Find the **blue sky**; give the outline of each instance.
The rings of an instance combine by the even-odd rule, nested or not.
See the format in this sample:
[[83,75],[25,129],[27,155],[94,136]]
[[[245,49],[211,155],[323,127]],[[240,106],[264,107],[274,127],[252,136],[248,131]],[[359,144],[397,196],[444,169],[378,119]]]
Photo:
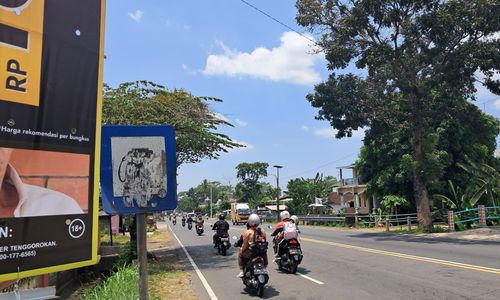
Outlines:
[[[215,111],[236,126],[221,129],[236,141],[246,144],[246,148],[223,154],[219,160],[206,160],[198,164],[183,165],[180,169],[178,180],[179,192],[196,185],[204,179],[236,184],[235,167],[238,163],[261,161],[284,166],[280,175],[282,188],[286,188],[286,181],[296,177],[313,177],[316,172],[337,176],[336,167],[354,162],[362,142],[363,131],[348,139],[336,140],[328,122],[314,120],[317,110],[310,106],[305,96],[313,90],[314,85],[327,78],[326,62],[321,55],[313,55],[312,42],[264,16],[239,0],[195,1],[191,0],[177,1],[151,0],[147,1],[117,0],[107,0],[104,78],[106,83],[115,86],[122,82],[146,79],[162,84],[170,88],[182,88],[198,96],[211,96],[223,99],[224,103],[213,105]],[[308,34],[295,23],[295,0],[246,0],[299,32]],[[480,107],[496,117],[500,117],[500,98],[489,93],[480,88],[478,94]],[[274,183],[276,178],[269,176],[268,181]],[[269,172],[274,175],[275,170],[270,167]]]

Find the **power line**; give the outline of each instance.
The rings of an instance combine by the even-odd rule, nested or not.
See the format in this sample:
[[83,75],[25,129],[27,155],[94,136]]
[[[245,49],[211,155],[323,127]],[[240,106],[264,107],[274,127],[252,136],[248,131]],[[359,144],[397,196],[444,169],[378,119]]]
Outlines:
[[315,44],[315,45],[320,46],[317,42],[309,37],[298,31],[294,29],[290,26],[279,20],[262,10],[250,3],[244,0],[240,0],[240,1],[272,20],[286,28],[298,34],[307,39]]
[[329,162],[315,168],[304,171],[297,173],[284,177],[282,178],[284,179],[288,179],[300,175],[314,171],[316,171],[325,167],[343,160],[352,156],[358,153],[359,152],[353,152],[349,154],[336,160]]

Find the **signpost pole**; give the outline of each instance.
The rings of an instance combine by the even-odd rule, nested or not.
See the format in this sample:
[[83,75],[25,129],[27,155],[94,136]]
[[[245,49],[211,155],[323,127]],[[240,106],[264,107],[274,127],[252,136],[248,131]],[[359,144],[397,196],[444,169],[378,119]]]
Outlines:
[[139,300],[148,300],[148,284],[147,277],[148,273],[147,268],[147,248],[146,241],[147,237],[146,232],[146,215],[143,213],[139,213],[137,216],[137,248],[139,268]]

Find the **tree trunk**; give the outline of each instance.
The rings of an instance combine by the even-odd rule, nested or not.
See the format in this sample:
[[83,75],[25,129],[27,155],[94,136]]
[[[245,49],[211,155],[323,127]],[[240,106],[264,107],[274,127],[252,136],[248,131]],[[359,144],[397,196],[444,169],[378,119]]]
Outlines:
[[416,163],[416,167],[414,171],[413,189],[417,208],[417,217],[419,224],[420,229],[425,231],[429,231],[432,227],[432,221],[430,207],[430,203],[427,188],[421,173],[421,169],[425,159],[422,147],[423,139],[422,129],[418,127],[413,127],[413,157]]

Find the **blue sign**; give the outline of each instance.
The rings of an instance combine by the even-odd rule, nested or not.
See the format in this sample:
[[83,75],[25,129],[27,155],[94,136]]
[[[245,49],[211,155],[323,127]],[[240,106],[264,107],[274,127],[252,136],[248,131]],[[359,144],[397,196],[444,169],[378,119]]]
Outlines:
[[145,213],[157,211],[174,210],[177,206],[176,185],[176,157],[174,128],[168,125],[129,126],[110,125],[104,125],[102,129],[101,160],[101,189],[103,208],[107,214],[130,214]]

